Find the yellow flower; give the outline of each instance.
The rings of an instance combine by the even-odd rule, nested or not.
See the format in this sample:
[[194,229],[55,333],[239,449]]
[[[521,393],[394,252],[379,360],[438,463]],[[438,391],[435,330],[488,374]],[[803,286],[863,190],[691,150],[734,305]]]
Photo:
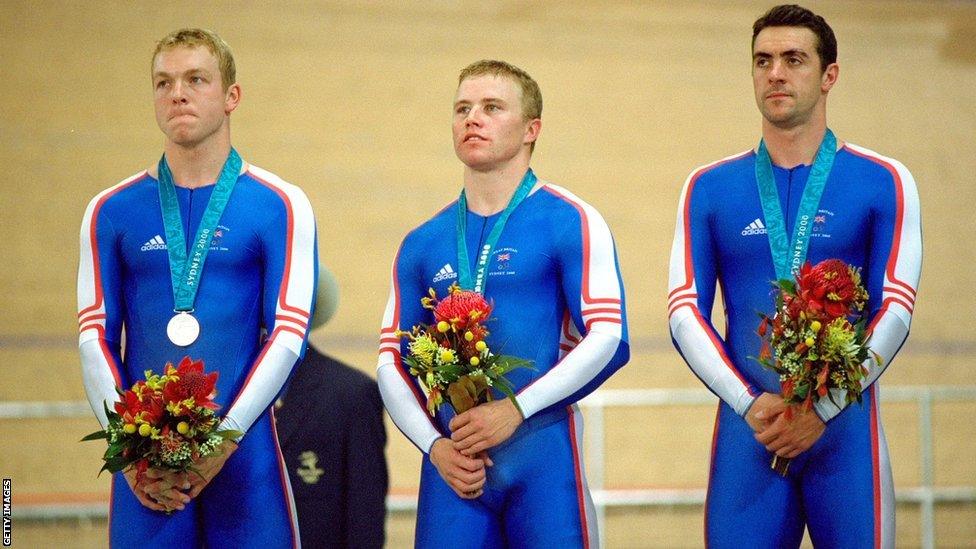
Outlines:
[[480,360],[479,358],[475,356],[476,357],[471,357],[469,363],[473,366],[478,366],[480,362]]
[[182,421],[178,423],[177,427],[177,431],[179,434],[186,435],[189,430],[189,424],[186,422]]
[[146,423],[142,423],[139,427],[138,431],[141,436],[146,437],[150,435],[152,431],[152,429],[150,425]]
[[857,352],[856,337],[855,332],[849,324],[846,319],[841,317],[827,325],[822,358],[829,361],[837,361],[856,356]]
[[480,352],[484,352],[487,348],[487,344],[483,341],[478,341],[475,345],[476,350]]
[[128,434],[132,434],[136,432],[137,429],[135,424],[131,423],[126,423],[123,427],[123,431]]
[[445,364],[453,362],[455,358],[453,351],[449,350],[443,350],[440,355],[441,364]]
[[474,338],[474,334],[470,331],[466,331],[464,335],[464,339],[469,342],[473,340]]
[[423,335],[418,337],[408,345],[411,354],[420,362],[426,366],[432,365],[434,360],[435,354],[439,348],[436,342],[427,335]]
[[813,347],[815,340],[813,337],[807,337],[805,341],[806,346],[809,347]]
[[444,321],[440,321],[437,325],[437,330],[442,333],[445,333],[450,330],[451,326],[448,322]]
[[820,331],[822,327],[822,324],[818,321],[815,320],[811,323],[810,327],[813,332],[816,333]]

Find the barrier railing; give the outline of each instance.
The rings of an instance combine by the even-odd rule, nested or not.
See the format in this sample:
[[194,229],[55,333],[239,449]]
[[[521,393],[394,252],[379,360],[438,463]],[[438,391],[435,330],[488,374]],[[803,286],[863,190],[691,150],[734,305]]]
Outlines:
[[[604,409],[610,407],[649,407],[716,404],[718,399],[705,389],[608,389],[595,392],[580,402],[586,411],[587,453],[587,478],[597,509],[600,532],[604,532],[605,508],[619,506],[654,506],[705,505],[705,489],[670,490],[661,489],[607,490],[604,485],[606,468],[604,443],[605,421]],[[896,488],[896,501],[900,503],[912,503],[921,505],[921,546],[926,549],[935,548],[935,530],[934,509],[936,503],[947,502],[976,503],[976,486],[957,486],[935,487],[934,482],[934,470],[932,424],[932,406],[934,402],[976,401],[976,386],[882,386],[879,399],[883,402],[916,403],[919,408],[920,487]]]
[[[701,506],[705,501],[705,489],[614,489],[606,487],[605,409],[613,407],[648,407],[706,405],[717,403],[717,398],[705,389],[604,389],[593,393],[580,403],[586,412],[586,434],[587,478],[596,505],[601,534],[605,531],[605,510],[612,507]],[[946,502],[976,503],[976,486],[935,486],[932,426],[932,407],[935,402],[976,402],[976,386],[884,386],[881,390],[881,402],[914,403],[918,404],[918,418],[921,486],[896,488],[896,502],[921,505],[921,546],[927,549],[935,547],[935,504]],[[85,520],[107,516],[107,501],[94,502],[67,502],[14,505],[13,518],[40,520],[74,518]],[[0,402],[0,420],[63,417],[89,417],[92,412],[87,401],[57,401],[53,402]],[[416,493],[388,495],[387,502],[388,511],[399,513],[416,511]]]

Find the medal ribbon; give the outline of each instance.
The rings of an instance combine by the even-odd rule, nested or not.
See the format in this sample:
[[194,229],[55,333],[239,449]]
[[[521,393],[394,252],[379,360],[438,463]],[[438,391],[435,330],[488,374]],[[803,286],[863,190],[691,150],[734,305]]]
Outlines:
[[201,221],[188,255],[182,224],[180,210],[173,179],[164,154],[158,164],[158,172],[160,204],[166,236],[175,306],[174,312],[192,312],[206,258],[210,249],[214,231],[227,204],[240,172],[242,161],[236,150],[232,148],[224,164]]
[[484,294],[487,281],[486,270],[489,257],[499,238],[509,217],[516,208],[528,195],[538,180],[530,168],[526,173],[512,198],[494,225],[479,253],[474,280],[472,280],[471,269],[467,251],[466,238],[466,227],[467,205],[465,193],[462,189],[457,205],[457,247],[459,283],[463,289],[472,289],[476,292]]
[[818,210],[820,200],[836,154],[836,139],[831,130],[827,129],[805,185],[794,226],[792,240],[787,236],[785,223],[773,172],[770,156],[763,140],[760,141],[755,167],[755,173],[762,205],[770,248],[777,278],[782,279],[791,279],[804,263],[806,259],[813,220]]

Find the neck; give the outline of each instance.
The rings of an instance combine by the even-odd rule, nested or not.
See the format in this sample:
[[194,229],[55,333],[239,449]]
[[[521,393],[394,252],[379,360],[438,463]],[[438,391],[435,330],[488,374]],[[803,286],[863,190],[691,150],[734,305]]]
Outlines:
[[231,146],[228,134],[226,139],[215,140],[210,143],[187,147],[171,142],[167,142],[164,148],[167,162],[176,186],[192,189],[214,183],[218,178],[230,152]]
[[524,160],[510,163],[504,167],[488,171],[478,171],[469,167],[465,168],[464,187],[468,209],[474,213],[485,216],[497,213],[505,209],[521,182],[528,168],[528,157]]
[[786,168],[792,168],[799,165],[809,165],[813,163],[827,129],[825,117],[813,120],[806,124],[790,128],[781,128],[774,125],[767,120],[763,119],[762,134],[773,164]]

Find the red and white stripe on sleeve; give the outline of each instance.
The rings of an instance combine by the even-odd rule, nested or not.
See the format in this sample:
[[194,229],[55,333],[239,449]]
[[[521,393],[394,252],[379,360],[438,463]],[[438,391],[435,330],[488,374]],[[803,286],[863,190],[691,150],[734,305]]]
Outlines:
[[401,344],[397,333],[400,328],[400,292],[397,268],[400,257],[401,246],[391,268],[391,288],[381,327],[379,352],[377,368],[377,380],[384,405],[397,427],[424,453],[429,453],[433,443],[442,436],[435,427],[426,409],[426,397],[412,380],[401,360]]
[[[892,225],[892,242],[885,268],[881,306],[868,327],[870,349],[881,357],[882,363],[878,363],[873,356],[869,358],[866,365],[870,371],[861,384],[865,389],[875,382],[889,365],[908,336],[921,269],[922,251],[920,205],[916,182],[907,168],[898,161],[861,147],[848,143],[844,146],[856,155],[866,158],[882,166],[891,174],[894,194],[895,213]],[[817,413],[826,421],[836,416],[842,409],[828,399],[821,399],[816,406]],[[838,390],[834,394],[833,401],[844,404],[845,400],[843,393]]]
[[[692,193],[701,175],[709,169],[749,154],[748,150],[699,168],[692,172],[686,180],[680,197],[670,261],[669,274],[668,314],[671,335],[686,361],[694,372],[709,388],[740,415],[744,415],[758,395],[752,386],[737,369],[726,352],[724,343],[699,310],[692,231],[707,231],[707,227],[692,227]],[[712,262],[715,258],[697,258]]]
[[246,169],[252,176],[277,194],[286,209],[285,255],[275,312],[275,321],[263,350],[251,368],[242,388],[229,408],[220,428],[245,432],[268,406],[280,390],[302,353],[309,322],[311,306],[315,289],[315,273],[317,266],[315,256],[315,223],[313,210],[307,197],[301,189],[260,168],[250,165]]
[[120,311],[107,311],[105,292],[122,292],[120,287],[104,288],[97,235],[100,209],[108,199],[146,175],[143,171],[96,195],[87,206],[80,230],[80,250],[77,283],[77,295],[79,334],[79,348],[84,386],[90,405],[103,428],[107,426],[107,418],[104,411],[105,404],[112,405],[118,398],[115,387],[121,387],[120,366],[117,362],[118,350],[113,354],[105,338],[108,314],[120,314]]
[[547,182],[543,189],[571,205],[579,213],[582,248],[580,298],[580,310],[586,334],[583,338],[568,317],[563,320],[560,342],[561,360],[542,376],[520,392],[516,398],[523,414],[526,418],[574,394],[599,376],[611,363],[623,338],[622,291],[612,235],[607,223],[598,211],[566,189]]

